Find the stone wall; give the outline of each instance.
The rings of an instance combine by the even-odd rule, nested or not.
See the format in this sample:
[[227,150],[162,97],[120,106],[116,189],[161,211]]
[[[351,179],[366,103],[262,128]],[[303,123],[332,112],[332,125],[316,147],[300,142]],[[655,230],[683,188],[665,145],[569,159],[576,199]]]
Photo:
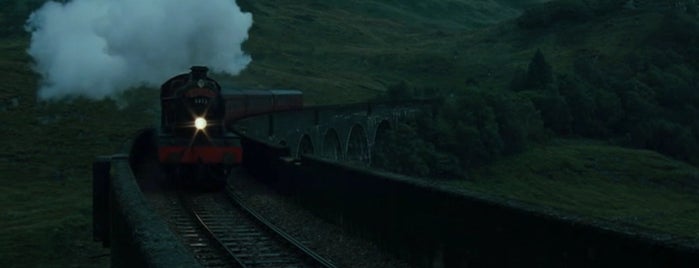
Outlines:
[[[459,192],[417,179],[347,165],[337,162],[312,157],[290,158],[279,148],[266,147],[262,141],[248,140],[243,142],[245,154],[252,153],[257,160],[246,163],[245,167],[265,181],[268,185],[306,207],[318,216],[343,227],[345,231],[373,239],[380,245],[416,265],[429,267],[496,266],[597,267],[604,266],[641,267],[699,267],[699,241],[686,241],[598,221],[592,221],[507,200],[502,200],[471,192]],[[264,161],[259,158],[270,157]]]
[[[148,129],[139,133],[132,142],[128,143],[124,151],[131,154],[122,154],[109,157],[109,162],[105,165],[105,157],[99,158],[95,165],[97,173],[93,175],[97,184],[102,186],[93,188],[96,202],[92,207],[108,211],[95,211],[96,215],[103,214],[94,219],[101,221],[98,225],[102,227],[95,232],[103,242],[111,248],[111,267],[199,267],[198,263],[193,256],[179,241],[176,235],[170,231],[166,224],[148,205],[136,180],[131,163],[143,163],[142,159],[137,159],[150,154],[143,149],[154,148],[149,143],[153,141],[154,130]],[[105,180],[108,186],[103,188]]]

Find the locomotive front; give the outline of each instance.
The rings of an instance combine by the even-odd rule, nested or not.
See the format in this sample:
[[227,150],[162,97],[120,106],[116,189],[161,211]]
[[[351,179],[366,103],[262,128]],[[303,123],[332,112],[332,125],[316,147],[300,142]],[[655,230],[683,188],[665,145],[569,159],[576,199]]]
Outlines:
[[228,169],[235,163],[239,163],[242,153],[237,137],[225,131],[224,123],[225,107],[224,101],[221,95],[221,87],[217,82],[207,76],[208,68],[201,66],[193,66],[190,73],[178,75],[165,82],[161,87],[161,125],[158,144],[158,151],[159,159],[165,170],[170,172],[168,176],[178,181],[209,180],[220,182]]
[[161,86],[161,103],[162,109],[161,128],[163,133],[181,136],[192,137],[200,133],[217,136],[222,134],[222,119],[224,114],[221,93],[221,89],[217,82],[207,76],[208,68],[199,66],[191,67],[191,72],[173,77]]

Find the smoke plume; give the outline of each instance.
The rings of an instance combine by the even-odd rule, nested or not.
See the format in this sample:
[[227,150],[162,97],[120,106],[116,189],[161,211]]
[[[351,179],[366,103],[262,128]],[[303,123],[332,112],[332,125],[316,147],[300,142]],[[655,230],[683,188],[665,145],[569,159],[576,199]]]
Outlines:
[[242,12],[233,0],[74,0],[67,3],[48,2],[29,17],[26,28],[31,34],[31,44],[27,52],[35,59],[35,71],[42,76],[42,84],[38,94],[40,99],[55,99],[70,96],[83,96],[95,99],[107,98],[132,87],[141,86],[158,86],[171,76],[184,72],[192,65],[206,65],[214,72],[237,75],[252,59],[241,51],[241,43],[247,39],[247,33],[252,23],[252,14]]

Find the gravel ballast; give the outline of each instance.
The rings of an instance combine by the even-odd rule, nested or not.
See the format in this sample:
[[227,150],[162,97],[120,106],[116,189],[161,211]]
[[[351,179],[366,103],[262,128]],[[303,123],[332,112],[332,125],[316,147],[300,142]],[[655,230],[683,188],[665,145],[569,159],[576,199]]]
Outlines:
[[235,169],[229,181],[235,194],[239,196],[245,204],[301,242],[307,247],[333,262],[337,267],[410,267],[407,263],[386,252],[382,252],[373,242],[361,237],[344,232],[342,228],[322,220],[289,199],[276,193],[257,181],[241,169]]

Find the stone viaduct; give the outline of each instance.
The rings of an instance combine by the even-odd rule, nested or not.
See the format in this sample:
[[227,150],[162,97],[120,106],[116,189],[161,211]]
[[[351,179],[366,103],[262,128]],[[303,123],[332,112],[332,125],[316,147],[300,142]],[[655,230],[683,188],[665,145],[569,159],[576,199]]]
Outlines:
[[277,113],[244,119],[236,123],[234,130],[238,132],[265,142],[282,146],[288,146],[292,157],[299,157],[303,154],[314,155],[333,160],[349,161],[359,163],[370,164],[374,145],[378,143],[385,137],[386,131],[392,128],[397,122],[411,118],[421,111],[433,112],[435,101],[415,101],[396,103],[375,103],[334,106],[305,107],[301,110]]

